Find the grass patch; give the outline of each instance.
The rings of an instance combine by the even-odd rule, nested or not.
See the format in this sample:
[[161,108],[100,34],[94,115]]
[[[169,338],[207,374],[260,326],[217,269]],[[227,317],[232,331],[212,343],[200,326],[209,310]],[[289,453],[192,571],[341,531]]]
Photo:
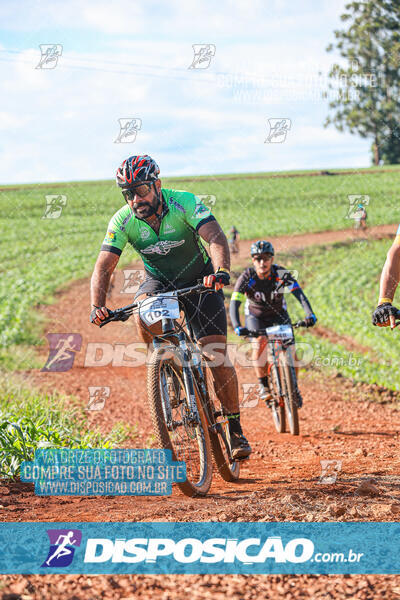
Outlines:
[[44,394],[29,388],[27,383],[15,377],[6,377],[4,373],[0,373],[0,477],[14,478],[18,473],[21,462],[25,460],[33,460],[36,448],[74,448],[78,449],[93,448],[112,448],[117,447],[126,439],[135,435],[135,429],[122,423],[116,424],[107,436],[88,426],[87,413],[76,400],[56,394]]

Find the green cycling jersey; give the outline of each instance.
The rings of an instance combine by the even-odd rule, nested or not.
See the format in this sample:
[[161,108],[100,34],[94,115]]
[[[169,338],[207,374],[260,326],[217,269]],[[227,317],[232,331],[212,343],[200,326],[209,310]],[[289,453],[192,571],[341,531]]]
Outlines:
[[203,274],[207,266],[211,264],[211,260],[201,241],[198,231],[202,225],[215,219],[209,208],[204,205],[198,197],[191,193],[183,191],[162,188],[162,213],[160,227],[158,235],[146,221],[134,215],[128,205],[124,206],[114,214],[109,223],[107,233],[100,250],[112,252],[119,256],[128,242],[140,255],[143,261],[146,272],[152,277],[160,280],[167,285],[171,284],[176,287],[183,287],[189,285]]

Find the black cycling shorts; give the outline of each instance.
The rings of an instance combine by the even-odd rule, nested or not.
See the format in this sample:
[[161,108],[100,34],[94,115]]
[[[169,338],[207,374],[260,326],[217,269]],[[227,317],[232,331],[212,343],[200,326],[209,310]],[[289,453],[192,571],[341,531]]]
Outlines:
[[257,317],[251,314],[245,316],[245,326],[250,330],[257,330],[269,327],[276,325],[285,324],[291,324],[290,317],[286,311],[278,314],[272,317],[265,318],[261,317]]
[[[185,296],[179,299],[180,304],[182,309],[185,313],[187,322],[193,333],[194,337],[198,340],[204,337],[214,335],[227,335],[227,323],[226,312],[224,302],[224,295],[221,289],[218,292],[212,291],[200,294],[194,293]],[[165,284],[158,280],[148,276],[140,286],[135,295],[135,298],[143,294],[156,294],[162,291],[166,291]],[[198,282],[194,282],[184,287],[190,287]]]

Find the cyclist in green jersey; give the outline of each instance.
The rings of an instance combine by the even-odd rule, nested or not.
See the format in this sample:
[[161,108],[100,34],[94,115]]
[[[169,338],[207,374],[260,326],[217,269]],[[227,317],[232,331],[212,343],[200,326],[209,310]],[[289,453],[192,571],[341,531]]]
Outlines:
[[[226,345],[227,323],[222,288],[230,282],[230,259],[227,238],[210,210],[193,193],[161,187],[158,164],[148,155],[128,157],[117,171],[116,180],[127,203],[112,217],[95,266],[91,282],[91,299],[92,303],[91,322],[98,325],[109,315],[105,303],[110,278],[127,243],[137,251],[143,260],[146,276],[135,296],[135,300],[142,301],[147,295],[196,285],[198,279],[202,279],[205,286],[210,288],[210,292],[201,295],[191,294],[182,298],[182,305],[193,332],[206,357],[210,360],[215,390],[229,419],[233,459],[248,457],[252,450],[241,429],[236,372],[228,357]],[[142,340],[149,344],[152,338],[137,314],[136,321]],[[150,328],[153,336],[161,332],[160,322]],[[209,244],[209,255],[202,242]]]

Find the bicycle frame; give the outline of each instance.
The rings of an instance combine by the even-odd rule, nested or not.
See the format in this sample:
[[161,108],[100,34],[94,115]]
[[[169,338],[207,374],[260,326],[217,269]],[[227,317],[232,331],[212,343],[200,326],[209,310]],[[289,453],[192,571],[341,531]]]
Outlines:
[[[154,336],[153,341],[154,348],[160,348],[167,338],[174,338],[178,341],[178,345],[174,344],[174,352],[181,362],[187,396],[191,401],[191,418],[196,425],[199,421],[199,417],[195,397],[194,383],[190,373],[191,372],[197,385],[198,390],[208,428],[212,432],[221,436],[230,464],[234,463],[231,454],[231,448],[222,426],[226,424],[227,420],[222,411],[215,410],[208,391],[205,377],[200,359],[192,351],[189,346],[196,346],[194,340],[184,331],[177,332],[175,328],[175,324],[173,319],[162,319],[162,326],[163,336]],[[197,353],[201,354],[200,348]],[[222,420],[218,420],[221,416]]]
[[[222,411],[217,410],[209,395],[205,376],[200,360],[201,351],[193,339],[189,323],[188,325],[189,333],[182,328],[177,330],[176,323],[177,319],[161,317],[162,334],[155,335],[150,332],[152,336],[152,343],[155,350],[164,346],[173,350],[175,357],[181,364],[186,395],[190,402],[190,411],[189,420],[195,425],[199,423],[200,419],[196,404],[195,385],[198,391],[207,426],[211,433],[221,435],[231,465],[235,463],[231,455],[231,448],[223,429],[227,424],[227,420]],[[125,307],[110,312],[110,316],[101,323],[100,327],[114,320],[127,320],[138,306],[136,302]],[[196,286],[177,290],[177,297],[194,292],[206,292],[211,290],[200,284]],[[166,417],[171,419],[171,415],[165,415]],[[224,420],[218,420],[221,416]],[[193,353],[192,347],[196,348]],[[161,297],[162,293],[156,295]]]

